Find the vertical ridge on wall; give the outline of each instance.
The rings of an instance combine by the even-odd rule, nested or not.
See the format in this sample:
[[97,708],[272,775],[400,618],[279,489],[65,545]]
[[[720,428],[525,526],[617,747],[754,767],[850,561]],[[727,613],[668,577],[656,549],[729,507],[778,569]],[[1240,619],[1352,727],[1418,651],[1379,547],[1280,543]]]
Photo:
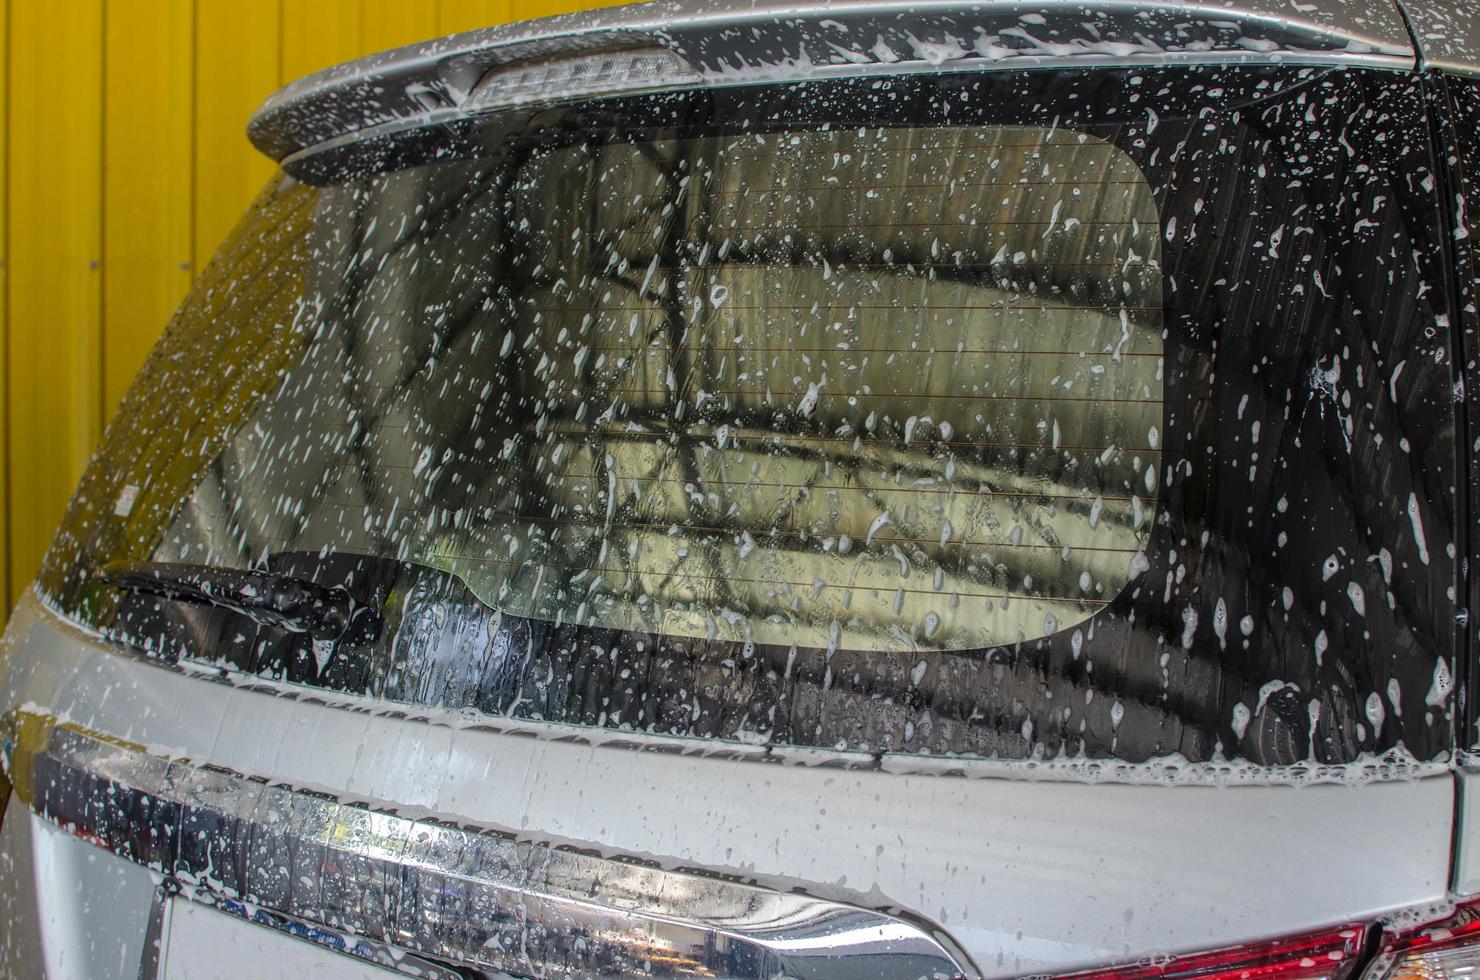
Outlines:
[[513,7],[513,0],[440,0],[437,7],[436,35],[445,35],[509,22],[516,19]]
[[9,80],[10,74],[9,25],[11,0],[0,0],[0,66],[0,629],[4,628],[8,618],[11,594],[9,559],[9,496],[10,470],[8,452],[8,413],[9,391],[8,352],[8,294],[9,272],[8,252],[9,230],[8,214],[9,128]]
[[68,0],[0,0],[0,213],[0,627],[13,600],[29,585],[101,430],[183,293],[275,168],[249,145],[244,130],[252,113],[279,85],[340,61],[456,32],[599,5],[597,0]]
[[366,54],[383,51],[435,37],[442,33],[438,26],[438,3],[407,3],[402,0],[361,0],[361,29],[359,51]]
[[8,499],[10,599],[29,582],[99,434],[101,411],[101,248],[103,19],[102,0],[72,0],[58,5],[16,1],[11,5],[9,48],[9,111],[8,224],[10,275],[8,295]]
[[280,86],[282,45],[280,7],[277,0],[231,3],[197,0],[195,7],[195,181],[193,262],[198,272],[275,168],[272,163],[253,150],[245,137],[246,123],[265,97]]
[[360,53],[361,0],[281,0],[281,63],[278,84],[282,85],[329,65],[352,59]]

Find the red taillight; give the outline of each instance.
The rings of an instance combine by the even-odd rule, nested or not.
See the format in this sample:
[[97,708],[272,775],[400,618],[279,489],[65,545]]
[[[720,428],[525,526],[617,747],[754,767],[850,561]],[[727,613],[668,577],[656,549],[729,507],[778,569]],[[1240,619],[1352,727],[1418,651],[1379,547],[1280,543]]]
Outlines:
[[1365,980],[1457,980],[1480,973],[1480,900],[1460,905],[1446,918],[1404,931],[1395,931],[1386,937]]
[[1347,980],[1359,965],[1368,926],[1350,925],[1302,936],[1077,973],[1061,976],[1058,980],[1187,980],[1193,978],[1224,980]]

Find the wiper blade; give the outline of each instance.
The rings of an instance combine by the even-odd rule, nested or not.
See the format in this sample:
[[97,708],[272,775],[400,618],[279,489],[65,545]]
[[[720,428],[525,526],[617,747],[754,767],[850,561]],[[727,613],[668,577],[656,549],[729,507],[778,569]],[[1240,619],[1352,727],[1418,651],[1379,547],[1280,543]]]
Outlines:
[[259,623],[302,634],[316,640],[344,640],[354,643],[372,642],[379,635],[380,617],[376,610],[357,605],[348,591],[340,587],[328,587],[297,577],[277,572],[169,562],[114,562],[101,569],[100,579],[115,587],[139,593],[233,610]]

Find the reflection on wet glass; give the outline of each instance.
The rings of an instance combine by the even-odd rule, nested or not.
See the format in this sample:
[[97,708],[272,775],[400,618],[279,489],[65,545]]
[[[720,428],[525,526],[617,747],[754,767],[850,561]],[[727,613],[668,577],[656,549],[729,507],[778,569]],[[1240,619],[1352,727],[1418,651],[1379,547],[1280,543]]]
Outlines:
[[[451,571],[488,607],[522,619],[685,637],[850,650],[971,649],[1049,635],[1094,615],[1140,570],[1157,493],[1162,387],[1159,222],[1150,189],[1132,161],[1108,143],[1073,133],[1012,126],[774,133],[537,149],[516,165],[481,161],[423,166],[322,193],[308,295],[317,326],[305,355],[224,452],[161,543],[156,558],[245,566],[276,552],[335,550],[394,556]],[[479,669],[451,654],[468,645],[444,620],[449,607],[408,596],[404,658],[441,671]],[[487,630],[486,617],[457,628]]]

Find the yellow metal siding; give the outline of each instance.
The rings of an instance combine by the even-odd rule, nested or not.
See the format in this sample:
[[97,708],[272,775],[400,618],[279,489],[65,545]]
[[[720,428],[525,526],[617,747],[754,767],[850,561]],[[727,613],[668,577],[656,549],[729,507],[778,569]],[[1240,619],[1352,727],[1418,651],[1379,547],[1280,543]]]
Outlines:
[[482,23],[510,22],[517,19],[512,0],[442,0],[437,6],[437,31],[439,36],[477,28]]
[[10,604],[11,591],[9,562],[10,550],[9,518],[10,482],[8,425],[10,392],[9,373],[9,267],[8,254],[9,236],[8,221],[9,179],[9,82],[10,76],[9,43],[10,0],[0,0],[0,51],[5,53],[4,66],[0,73],[0,629],[4,626]]
[[11,596],[31,578],[101,430],[101,373],[103,0],[40,4],[11,1],[9,30],[9,145],[7,230],[11,273],[8,296],[8,402],[9,564]]
[[273,170],[273,164],[259,154],[245,141],[246,122],[267,94],[279,86],[282,41],[280,7],[276,2],[239,3],[198,0],[195,9],[195,92],[193,185],[194,227],[193,259],[198,271],[239,218],[247,202],[259,191]]
[[[440,30],[438,23],[438,5],[431,3],[406,3],[401,0],[361,0],[359,45],[361,50],[370,51],[386,50],[427,38],[452,32]],[[501,18],[484,20],[484,24],[500,22]]]
[[0,0],[0,284],[0,618],[33,577],[63,509],[113,409],[183,293],[274,168],[245,141],[245,122],[268,93],[298,76],[353,57],[463,30],[604,4],[577,0],[73,0]]
[[104,418],[115,409],[159,331],[191,284],[193,263],[193,143],[191,129],[194,111],[193,60],[194,13],[192,0],[106,0],[104,37],[103,198],[102,369]]

